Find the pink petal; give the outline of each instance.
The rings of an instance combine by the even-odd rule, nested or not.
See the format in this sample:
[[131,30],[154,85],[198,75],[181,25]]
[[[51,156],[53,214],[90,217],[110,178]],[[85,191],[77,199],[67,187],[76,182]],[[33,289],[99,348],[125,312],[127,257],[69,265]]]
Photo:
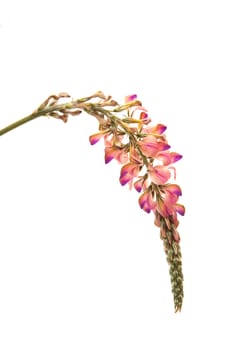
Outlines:
[[104,135],[104,133],[97,133],[95,134],[94,134],[90,136],[89,137],[90,144],[93,145],[97,143]]
[[150,135],[143,138],[143,140],[139,141],[138,142],[138,143],[141,149],[145,156],[151,157],[155,158],[158,152],[166,150],[170,148],[170,146],[166,143],[156,140],[158,139],[154,136]]
[[165,151],[164,152],[160,152],[156,155],[156,159],[160,161],[162,161],[163,165],[168,165],[173,163],[181,159],[182,157],[183,156],[175,152],[171,152]]
[[134,188],[135,188],[137,192],[141,192],[141,191],[143,188],[143,181],[145,180],[142,179],[137,180],[134,184]]
[[176,204],[175,207],[176,213],[177,211],[180,215],[184,216],[185,214],[185,207],[184,206],[180,204]]
[[134,163],[141,164],[142,164],[141,156],[135,148],[132,148],[130,152],[130,161]]
[[179,196],[174,193],[167,191],[165,193],[165,197],[164,195],[163,199],[166,204],[166,205],[171,206],[173,206],[173,204],[176,204],[179,198]]
[[121,164],[123,164],[127,162],[128,160],[128,153],[124,151],[126,150],[123,149],[121,150],[119,150],[117,151],[115,159]]
[[145,112],[141,112],[140,115],[140,120],[147,120],[148,118],[148,114]]
[[172,170],[173,170],[173,175],[175,181],[176,179],[176,171],[175,167],[171,166],[171,167],[168,168]]
[[117,160],[118,162],[122,164],[128,161],[128,153],[123,149],[122,149],[115,147],[105,147],[105,162],[106,164],[110,162],[113,159]]
[[156,159],[162,162],[164,166],[165,165],[169,165],[171,162],[171,157],[169,152],[160,152],[156,155]]
[[160,135],[168,128],[164,125],[162,124],[157,124],[154,128],[154,133],[156,133]]
[[120,178],[120,182],[123,186],[124,185],[138,175],[139,171],[139,166],[136,164],[130,163],[128,163],[121,168]]
[[172,152],[170,153],[171,157],[171,163],[173,163],[181,159],[183,156],[175,152]]
[[176,184],[169,184],[165,186],[165,190],[166,190],[177,195],[178,196],[182,195],[182,192],[180,186],[179,186]]
[[143,129],[145,133],[150,134],[156,134],[160,135],[165,131],[167,127],[165,125],[161,124],[156,124],[158,125],[154,126],[147,127]]
[[152,195],[150,192],[146,191],[139,197],[139,204],[140,206],[145,212],[150,213],[153,208],[154,208],[155,204],[153,200]]
[[125,97],[125,103],[127,103],[137,99],[137,95],[135,94],[131,95],[129,95]]
[[130,163],[128,163],[122,167],[121,172],[122,174],[129,173],[134,177],[138,175],[139,171],[139,167],[138,164]]
[[108,164],[113,158],[114,160],[114,149],[113,151],[112,147],[106,147],[105,150],[105,164]]
[[158,185],[165,184],[169,179],[171,175],[171,174],[167,167],[162,166],[158,165],[154,167],[150,167],[150,171],[149,171],[151,179],[154,183]]
[[168,206],[162,199],[159,199],[157,202],[157,209],[159,212],[163,217],[167,217],[172,214],[173,210],[172,207]]
[[109,139],[109,135],[105,135],[104,138],[104,143],[105,147],[112,147],[114,141],[114,137],[111,137],[111,139]]
[[123,186],[127,184],[127,183],[133,179],[133,175],[132,177],[131,174],[127,173],[123,175],[121,175],[119,180],[121,185]]

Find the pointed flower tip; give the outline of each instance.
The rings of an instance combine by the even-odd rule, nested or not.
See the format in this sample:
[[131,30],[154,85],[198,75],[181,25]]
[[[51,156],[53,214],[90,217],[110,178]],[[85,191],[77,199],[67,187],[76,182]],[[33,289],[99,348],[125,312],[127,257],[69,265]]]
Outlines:
[[138,181],[134,183],[134,187],[136,190],[136,191],[140,193],[142,189],[142,185],[141,181]]
[[162,152],[163,151],[170,149],[171,147],[169,144],[165,143],[162,142],[162,144],[160,141],[161,147],[160,147]]
[[124,176],[125,177],[120,177],[120,179],[119,180],[121,185],[123,186],[127,184],[130,180],[130,179]]
[[151,192],[147,191],[145,191],[139,198],[139,204],[142,210],[143,209],[146,213],[150,213],[154,208],[155,204],[153,200]]
[[114,157],[109,155],[105,155],[105,164],[107,164],[112,160],[113,160]]
[[125,97],[125,103],[127,103],[133,101],[137,99],[137,95],[135,94],[131,94],[133,95],[129,95]]
[[143,111],[143,112],[140,113],[140,120],[146,120],[148,118],[148,114],[147,113]]
[[139,118],[143,123],[144,124],[146,125],[150,123],[151,121],[151,120],[148,115],[149,114],[143,111],[140,113],[140,118]]
[[89,140],[91,145],[95,145],[99,140],[100,139],[96,139],[92,137],[89,137]]
[[89,136],[89,141],[91,145],[95,145],[104,135],[105,133],[100,132]]
[[163,132],[168,128],[166,126],[162,124],[158,124],[156,127],[156,132],[159,134],[165,133]]
[[174,152],[170,155],[172,155],[172,163],[176,162],[181,159],[183,158],[183,156],[177,153]]
[[167,191],[174,194],[178,196],[181,196],[182,195],[182,191],[179,185],[175,184],[170,184],[166,185],[166,187]]
[[185,214],[185,207],[184,206],[180,204],[176,204],[175,207],[176,212],[180,214],[182,216],[186,215]]

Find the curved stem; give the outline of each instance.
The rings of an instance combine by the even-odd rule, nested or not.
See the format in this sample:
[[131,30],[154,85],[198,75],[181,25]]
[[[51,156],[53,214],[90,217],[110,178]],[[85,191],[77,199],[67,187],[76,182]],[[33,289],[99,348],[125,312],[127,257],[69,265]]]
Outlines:
[[34,113],[21,119],[7,126],[0,130],[0,136],[1,136],[14,129],[40,116],[42,115],[38,113],[34,114]]
[[35,111],[31,114],[9,125],[2,129],[0,129],[0,136],[1,136],[14,129],[35,119],[41,116],[44,116],[51,112],[61,110],[65,108],[71,108],[69,107],[73,105],[69,103],[65,103],[63,104],[55,105],[47,107],[42,108]]

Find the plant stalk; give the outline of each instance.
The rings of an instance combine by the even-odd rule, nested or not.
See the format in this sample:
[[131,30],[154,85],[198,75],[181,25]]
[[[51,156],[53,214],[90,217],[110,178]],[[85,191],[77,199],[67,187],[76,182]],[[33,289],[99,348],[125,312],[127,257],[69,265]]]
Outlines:
[[18,127],[29,122],[30,121],[42,115],[40,114],[42,113],[34,113],[21,119],[7,126],[0,130],[0,136],[1,136]]

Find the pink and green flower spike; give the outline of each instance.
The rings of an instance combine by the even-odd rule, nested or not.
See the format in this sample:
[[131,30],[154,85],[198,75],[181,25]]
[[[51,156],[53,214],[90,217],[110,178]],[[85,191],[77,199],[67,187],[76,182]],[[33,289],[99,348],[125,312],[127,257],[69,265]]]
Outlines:
[[179,198],[182,194],[180,186],[175,183],[176,177],[176,168],[172,165],[183,157],[178,153],[171,151],[165,135],[166,126],[162,124],[150,125],[151,121],[147,110],[137,98],[136,94],[126,96],[123,104],[119,104],[110,96],[106,96],[99,90],[94,94],[86,97],[74,100],[66,92],[50,96],[30,115],[0,130],[0,136],[38,117],[45,116],[52,117],[67,122],[69,116],[76,116],[84,112],[96,118],[99,124],[97,132],[89,137],[90,144],[94,145],[103,139],[105,148],[105,164],[115,160],[121,165],[119,181],[122,186],[128,185],[130,190],[134,188],[139,194],[138,203],[143,212],[154,214],[154,224],[160,229],[160,237],[163,242],[164,249],[169,267],[175,311],[181,311],[184,295],[181,251],[180,246],[180,236],[177,230],[179,223],[178,216],[186,213],[183,205],[179,203]]

